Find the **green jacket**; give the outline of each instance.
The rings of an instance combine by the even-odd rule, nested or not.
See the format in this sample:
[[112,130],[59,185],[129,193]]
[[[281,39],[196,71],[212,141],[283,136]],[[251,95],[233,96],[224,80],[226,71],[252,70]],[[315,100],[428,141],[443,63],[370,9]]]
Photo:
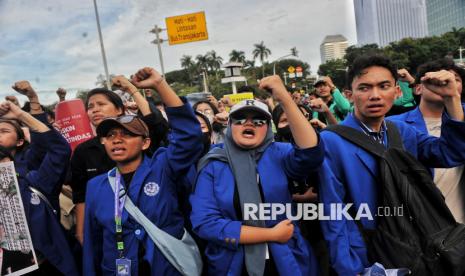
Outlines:
[[407,107],[411,107],[415,105],[415,101],[413,96],[413,92],[412,88],[409,87],[409,83],[408,82],[398,81],[398,83],[402,92],[402,96],[397,99],[394,101],[394,105],[399,106]]
[[[342,121],[345,117],[351,110],[351,105],[349,101],[344,97],[338,88],[335,88],[333,92],[332,93],[332,99],[330,103],[329,108],[331,112],[335,117],[338,122]],[[315,111],[314,113],[313,111],[313,118],[319,118],[323,123],[327,123],[327,120],[322,120],[320,119],[324,116],[319,117],[319,113]]]

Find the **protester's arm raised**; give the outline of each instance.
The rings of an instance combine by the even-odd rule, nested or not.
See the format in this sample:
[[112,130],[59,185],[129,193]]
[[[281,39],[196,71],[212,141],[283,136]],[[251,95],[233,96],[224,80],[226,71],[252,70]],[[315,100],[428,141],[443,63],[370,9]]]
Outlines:
[[139,88],[146,88],[155,89],[158,93],[163,103],[168,107],[178,107],[184,104],[181,100],[176,94],[166,81],[154,68],[146,67],[141,69],[133,76],[131,80],[133,84]]
[[37,94],[28,81],[24,80],[15,83],[12,87],[13,89],[19,93],[28,97],[29,102],[31,111],[29,112],[32,114],[38,114],[43,113],[43,111]]
[[46,125],[35,118],[30,114],[24,111],[14,104],[8,101],[7,101],[0,104],[0,117],[7,119],[14,119],[18,120],[22,122],[33,131],[38,132],[46,132],[50,130]]
[[121,90],[131,95],[134,100],[136,103],[138,108],[142,114],[144,116],[145,116],[151,113],[151,112],[148,101],[147,100],[133,84],[127,79],[123,76],[122,75],[112,78],[112,83],[117,86],[121,88]]
[[292,99],[279,77],[275,75],[275,76],[266,77],[260,81],[260,88],[265,89],[272,92],[273,97],[282,105],[284,112],[287,116],[290,128],[295,142],[298,147],[303,149],[317,146],[318,140],[316,133]]
[[444,101],[444,105],[450,117],[451,118],[457,121],[464,121],[464,113],[461,101],[461,91],[458,91],[457,86],[457,82],[454,74],[446,70],[442,70],[435,72],[429,72],[424,75],[421,80],[425,87],[432,92],[442,97]]

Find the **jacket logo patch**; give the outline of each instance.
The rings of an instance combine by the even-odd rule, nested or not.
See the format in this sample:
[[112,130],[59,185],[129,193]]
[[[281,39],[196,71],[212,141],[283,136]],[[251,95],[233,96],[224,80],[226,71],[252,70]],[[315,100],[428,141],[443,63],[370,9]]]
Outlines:
[[30,203],[34,205],[39,205],[40,203],[40,199],[38,195],[34,193],[31,193],[31,196]]
[[144,193],[148,196],[155,196],[159,191],[159,185],[157,183],[153,182],[149,182],[145,184],[144,189]]

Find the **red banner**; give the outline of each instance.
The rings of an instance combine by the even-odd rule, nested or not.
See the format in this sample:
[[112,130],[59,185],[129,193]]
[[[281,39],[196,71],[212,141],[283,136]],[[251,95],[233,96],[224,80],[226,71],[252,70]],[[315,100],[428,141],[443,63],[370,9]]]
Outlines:
[[94,136],[83,102],[79,99],[74,99],[61,102],[57,104],[55,112],[55,120],[56,124],[60,127],[61,132],[70,145],[73,151],[79,144],[86,141],[90,139]]

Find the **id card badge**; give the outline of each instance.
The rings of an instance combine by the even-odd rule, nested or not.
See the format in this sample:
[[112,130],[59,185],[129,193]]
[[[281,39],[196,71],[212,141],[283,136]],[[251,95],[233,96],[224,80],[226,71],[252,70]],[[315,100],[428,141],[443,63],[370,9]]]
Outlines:
[[130,259],[122,258],[120,259],[116,259],[116,275],[119,276],[131,276],[131,261]]

